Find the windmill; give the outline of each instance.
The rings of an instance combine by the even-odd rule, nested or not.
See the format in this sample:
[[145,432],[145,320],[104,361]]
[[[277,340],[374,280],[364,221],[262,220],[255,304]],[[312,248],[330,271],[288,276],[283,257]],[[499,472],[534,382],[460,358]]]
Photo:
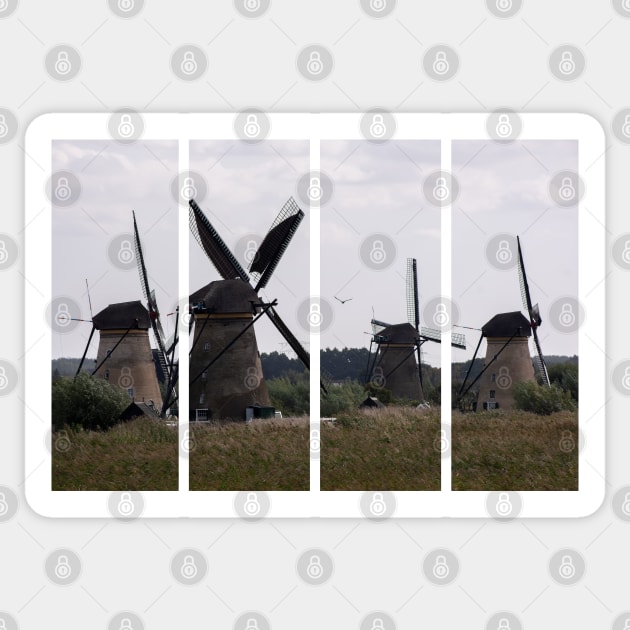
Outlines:
[[[479,388],[476,409],[510,409],[514,407],[513,388],[518,383],[536,380],[536,372],[543,385],[550,386],[549,379],[537,332],[542,322],[538,303],[533,306],[525,268],[520,240],[517,235],[518,263],[519,280],[523,306],[527,313],[527,318],[519,311],[497,314],[483,326],[479,341],[467,373],[458,394],[460,401],[479,380]],[[483,371],[467,386],[468,379],[483,338],[487,341],[486,356]],[[529,350],[529,338],[533,338],[536,353],[533,362]]]
[[[372,335],[366,375],[374,383],[388,388],[396,398],[424,401],[424,396],[421,367],[421,346],[428,341],[441,343],[441,331],[420,326],[420,314],[417,271],[417,259],[408,258],[407,263],[406,284],[407,306],[407,322],[393,325],[372,318]],[[451,341],[453,347],[466,349],[464,335],[453,333]],[[376,353],[371,361],[373,345],[376,345]]]
[[[77,371],[80,372],[95,330],[99,332],[99,344],[95,367],[90,375],[102,378],[125,389],[134,402],[144,403],[157,416],[164,416],[174,403],[174,392],[177,379],[177,364],[175,360],[175,349],[177,345],[177,328],[172,342],[166,346],[154,292],[150,288],[134,212],[133,217],[136,257],[142,287],[148,309],[139,300],[111,304],[91,318],[92,329]],[[158,381],[158,366],[166,384],[166,395],[163,401]],[[150,328],[154,333],[157,349],[152,351],[149,338]]]
[[195,201],[191,198],[189,214],[191,232],[223,280],[213,281],[191,294],[189,299],[194,327],[193,341],[190,351],[190,378],[189,387],[191,420],[203,420],[213,418],[244,419],[247,407],[269,407],[271,403],[264,378],[253,324],[264,315],[268,317],[308,370],[310,366],[310,356],[280,317],[275,308],[277,301],[265,302],[257,295],[267,285],[305,214],[291,197],[281,209],[251,261],[248,275]]
[[178,313],[177,311],[174,333],[171,339],[166,342],[155,295],[155,291],[150,288],[148,274],[145,264],[143,251],[135,215],[132,210],[134,233],[134,242],[137,265],[143,294],[147,304],[149,318],[157,347],[155,351],[157,362],[164,377],[165,385],[165,395],[160,412],[160,416],[165,416],[167,412],[176,402],[176,395],[175,390],[178,379],[178,362],[175,357],[178,340]]

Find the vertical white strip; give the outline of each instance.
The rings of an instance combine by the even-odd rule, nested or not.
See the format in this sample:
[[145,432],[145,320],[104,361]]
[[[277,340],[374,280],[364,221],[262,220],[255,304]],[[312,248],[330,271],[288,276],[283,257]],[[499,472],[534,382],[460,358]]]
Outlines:
[[[446,431],[445,439],[452,448],[451,431],[451,332],[450,328],[442,332],[441,339],[441,418],[442,426]],[[450,201],[451,197],[449,194],[449,204],[442,207],[441,212],[441,296],[450,300],[451,292],[451,270],[452,266],[451,251],[451,241],[452,217]],[[451,451],[449,448],[449,455],[441,458],[441,492],[451,492]],[[441,140],[441,170],[448,173],[452,173],[451,154],[451,142],[450,136]]]
[[[319,334],[310,334],[310,432],[314,429],[319,432],[320,440],[319,458],[310,457],[310,491],[320,493],[320,465],[322,453],[321,442],[320,411],[320,350],[321,342]],[[311,200],[310,207],[310,296],[320,296],[320,207],[319,200]],[[310,137],[310,171],[320,171],[320,137],[313,138],[313,128],[309,126],[311,130]],[[323,322],[324,327],[327,322]]]
[[[185,433],[188,427],[189,411],[189,363],[188,359],[189,343],[188,325],[182,325],[183,320],[187,315],[187,309],[189,290],[189,241],[188,210],[180,204],[177,209],[178,213],[178,289],[180,309],[179,318],[179,343],[178,347],[179,355],[179,424],[178,429],[179,441],[179,465],[178,488],[180,492],[189,492],[189,459],[194,453],[186,453],[183,447],[188,445]],[[189,170],[189,137],[180,137],[178,163],[179,161],[179,173]]]

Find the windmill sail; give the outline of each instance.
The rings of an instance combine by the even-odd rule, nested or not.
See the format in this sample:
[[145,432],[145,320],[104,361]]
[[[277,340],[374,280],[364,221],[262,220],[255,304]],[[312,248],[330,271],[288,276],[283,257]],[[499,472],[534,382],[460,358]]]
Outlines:
[[189,204],[190,208],[189,217],[190,228],[197,241],[223,279],[233,279],[239,277],[249,283],[249,278],[247,274],[230,251],[225,243],[197,204],[194,199],[190,199]]
[[542,322],[538,303],[533,306],[523,258],[522,250],[519,237],[517,236],[519,278],[524,308],[527,310],[532,329],[532,334],[536,351],[536,356],[534,359],[534,365],[539,376],[545,385],[550,386],[548,374],[537,331]]
[[305,213],[299,208],[292,197],[283,206],[257,251],[250,265],[249,271],[255,278],[256,282],[255,291],[265,287],[294,235]]
[[147,302],[151,326],[156,340],[157,347],[157,354],[161,369],[166,378],[169,379],[170,375],[166,358],[166,352],[164,340],[164,333],[161,324],[155,296],[155,292],[150,289],[146,267],[137,225],[135,215],[132,211],[134,228],[134,241],[136,257],[141,284],[144,296]]
[[419,330],[420,323],[419,304],[418,289],[417,270],[417,263],[416,259],[409,258],[407,261],[406,286],[407,290],[407,312],[408,322],[417,330]]
[[310,370],[310,356],[280,317],[273,306],[266,311],[266,313],[271,321],[293,350],[305,366],[307,370]]

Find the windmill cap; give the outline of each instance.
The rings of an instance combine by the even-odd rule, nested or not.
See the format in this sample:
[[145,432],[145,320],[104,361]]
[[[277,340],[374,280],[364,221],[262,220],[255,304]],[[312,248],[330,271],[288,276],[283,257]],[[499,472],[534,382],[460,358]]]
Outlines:
[[257,303],[260,301],[253,288],[246,282],[240,279],[231,279],[229,280],[221,280],[212,282],[190,295],[190,302],[193,307],[200,304],[210,313],[252,313],[252,302]]
[[520,311],[497,314],[482,327],[482,333],[484,337],[527,337],[531,336],[531,324]]
[[386,327],[377,334],[376,337],[382,338],[384,343],[405,343],[414,344],[419,339],[419,335],[415,328],[410,323],[402,323],[400,324],[390,325]]
[[134,328],[143,329],[149,329],[151,325],[148,311],[139,300],[128,302],[111,304],[94,316],[92,321],[94,326],[97,330],[120,329]]

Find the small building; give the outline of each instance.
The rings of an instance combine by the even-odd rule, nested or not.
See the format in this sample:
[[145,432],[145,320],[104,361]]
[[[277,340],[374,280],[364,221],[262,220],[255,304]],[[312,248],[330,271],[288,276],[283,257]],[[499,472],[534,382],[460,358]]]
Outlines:
[[376,397],[369,396],[360,404],[360,408],[383,408],[386,406]]

